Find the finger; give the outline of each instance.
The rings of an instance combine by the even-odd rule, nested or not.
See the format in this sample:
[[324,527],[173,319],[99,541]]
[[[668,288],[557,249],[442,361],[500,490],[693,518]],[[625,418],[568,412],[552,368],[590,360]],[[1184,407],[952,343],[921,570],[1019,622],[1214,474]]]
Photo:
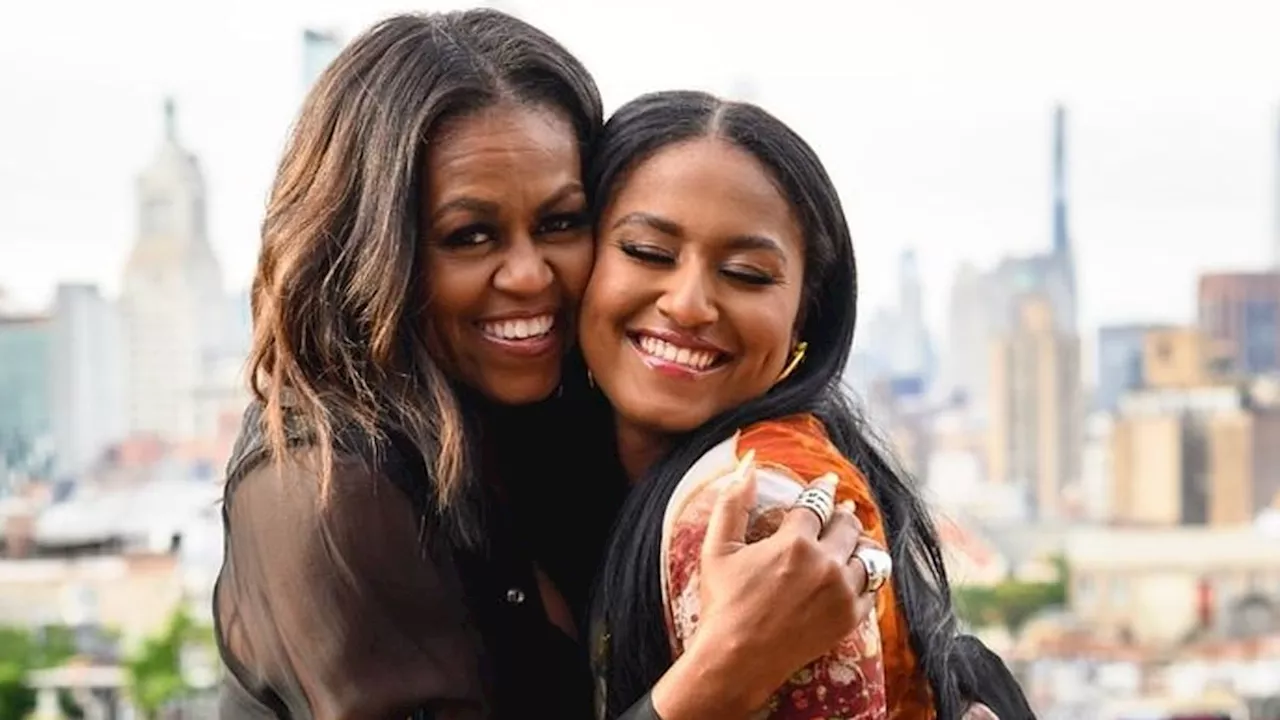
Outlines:
[[[869,578],[866,565],[856,553],[864,548],[876,549],[887,552],[883,545],[873,538],[864,534],[860,536],[848,559],[848,576],[856,592],[874,598],[876,593],[868,593]],[[887,577],[886,584],[891,581]]]
[[873,617],[873,612],[875,609],[875,596],[870,594],[863,594],[858,596],[855,602],[855,627],[859,626]]
[[744,544],[751,511],[756,504],[756,482],[754,468],[754,451],[750,450],[741,460],[729,477],[728,481],[721,489],[709,519],[708,530],[703,542],[702,551],[704,557],[716,557],[734,552]]
[[862,561],[851,553],[847,560],[846,576],[852,588],[857,595],[859,602],[866,598],[875,597],[866,592],[868,587],[869,580],[866,567]]
[[823,530],[819,544],[824,551],[841,563],[847,563],[859,544],[862,534],[862,526],[856,516],[854,503],[846,500],[838,505],[831,520]]
[[[804,507],[793,507],[787,512],[779,529],[779,534],[792,534],[816,539],[821,533],[823,526],[822,521],[814,511]],[[834,473],[827,473],[808,484],[810,488],[820,488],[829,494],[834,501],[838,478]]]

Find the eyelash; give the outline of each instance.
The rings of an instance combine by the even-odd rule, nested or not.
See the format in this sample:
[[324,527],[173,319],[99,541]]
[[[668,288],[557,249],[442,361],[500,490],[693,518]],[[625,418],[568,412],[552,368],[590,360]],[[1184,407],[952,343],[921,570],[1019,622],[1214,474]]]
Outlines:
[[[616,244],[621,251],[629,257],[644,264],[668,267],[675,264],[675,258],[666,252],[645,244],[626,241],[622,241]],[[758,287],[777,284],[777,279],[771,276],[758,271],[740,272],[729,270],[721,270],[723,274],[735,281]]]
[[[442,241],[442,245],[453,248],[477,247],[493,240],[498,234],[491,226],[479,223],[466,226],[447,235]],[[545,218],[540,223],[534,234],[540,236],[561,234],[579,230],[587,224],[587,216],[584,211],[554,214]]]

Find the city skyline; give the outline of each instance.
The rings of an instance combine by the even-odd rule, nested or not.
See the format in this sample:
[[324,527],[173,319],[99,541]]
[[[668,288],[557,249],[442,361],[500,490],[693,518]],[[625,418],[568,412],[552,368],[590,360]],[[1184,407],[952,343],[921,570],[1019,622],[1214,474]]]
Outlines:
[[[749,39],[767,33],[758,20],[719,13],[713,4],[686,12],[689,28],[666,28],[663,53],[643,52],[644,37],[662,26],[660,8],[598,10],[572,3],[509,7],[559,37],[595,71],[610,109],[642,90],[683,84],[729,93],[749,78],[758,100],[808,137],[827,163],[846,201],[862,270],[864,311],[893,303],[896,258],[908,246],[918,251],[929,328],[938,335],[954,270],[965,259],[987,268],[1003,257],[1049,249],[1051,108],[1059,100],[1070,110],[1072,233],[1078,256],[1083,331],[1112,322],[1189,322],[1194,316],[1196,274],[1204,270],[1266,268],[1273,239],[1280,52],[1259,28],[1276,26],[1280,10],[1261,3],[1229,3],[1214,14],[1162,4],[1162,23],[1141,35],[1143,53],[1131,53],[1131,32],[1146,21],[1139,3],[1116,12],[1094,1],[1037,14],[1005,2],[980,2],[963,12],[928,3],[890,9],[859,3],[830,15],[821,28],[805,22],[803,10],[773,20],[772,52],[761,54]],[[232,6],[223,17],[206,8],[176,14],[146,0],[133,0],[128,7],[155,14],[150,31],[127,26],[124,12],[89,10],[67,28],[69,53],[53,59],[42,43],[12,32],[0,34],[0,91],[20,105],[42,109],[8,121],[13,131],[0,140],[0,198],[10,222],[0,234],[0,256],[21,258],[0,268],[0,283],[28,307],[50,300],[56,281],[90,281],[117,295],[128,247],[137,233],[130,195],[160,121],[155,107],[172,90],[182,110],[184,140],[209,166],[211,238],[232,289],[245,286],[257,251],[257,223],[285,129],[299,99],[299,43],[304,26],[358,31],[395,6],[284,3],[253,13]],[[10,28],[39,24],[44,9],[6,9]],[[1131,272],[1157,256],[1169,270],[1134,287]],[[98,130],[86,133],[68,104],[93,106]],[[1014,33],[996,32],[980,20],[1004,12]],[[713,52],[696,28],[733,40]],[[598,30],[634,20],[636,29],[624,38]],[[13,70],[40,65],[44,78],[33,84]],[[1184,57],[1188,40],[1218,51]],[[801,53],[786,51],[800,31],[810,34]],[[77,213],[55,212],[68,196],[77,198]],[[843,43],[830,42],[827,26],[843,27]],[[88,65],[99,69],[91,83],[81,76]],[[632,51],[646,62],[630,68]],[[1016,50],[1020,63],[1002,62]]]

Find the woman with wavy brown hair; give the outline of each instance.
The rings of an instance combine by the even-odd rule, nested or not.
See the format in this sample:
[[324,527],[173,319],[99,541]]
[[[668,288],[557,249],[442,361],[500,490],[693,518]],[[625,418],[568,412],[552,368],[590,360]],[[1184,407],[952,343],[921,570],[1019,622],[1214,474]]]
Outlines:
[[[227,546],[213,601],[219,649],[227,668],[221,714],[225,718],[341,719],[591,717],[591,683],[582,635],[589,588],[625,483],[610,472],[613,449],[608,420],[579,383],[586,375],[572,349],[577,311],[594,253],[582,169],[603,121],[596,84],[577,60],[547,35],[501,12],[477,11],[392,17],[372,28],[343,51],[313,87],[292,133],[271,192],[253,291],[254,339],[249,368],[254,395],[228,469],[224,511]],[[705,559],[706,584],[727,600],[706,611],[699,647],[684,654],[628,712],[628,717],[676,720],[719,716],[738,700],[744,663],[772,678],[800,668],[853,626],[851,582],[827,571],[853,551],[853,517],[845,512],[822,535],[801,529],[743,549],[730,532]],[[767,657],[741,657],[744,640],[772,650]]]

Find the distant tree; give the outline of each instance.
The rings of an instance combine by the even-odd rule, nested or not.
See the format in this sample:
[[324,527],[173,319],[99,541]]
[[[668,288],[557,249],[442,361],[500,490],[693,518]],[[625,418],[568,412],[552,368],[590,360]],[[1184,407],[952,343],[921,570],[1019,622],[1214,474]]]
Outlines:
[[1006,580],[992,586],[967,586],[955,588],[954,595],[957,612],[964,621],[975,627],[1001,625],[1016,635],[1028,620],[1045,609],[1064,606],[1066,602],[1066,590],[1069,573],[1065,561],[1058,556],[1051,560],[1058,570],[1055,580],[1048,582],[1030,582],[1015,580]]
[[27,683],[28,674],[33,670],[55,667],[65,662],[75,654],[74,634],[68,627],[50,626],[33,632],[22,628],[0,627],[0,720],[21,720],[34,710],[36,705],[36,692]]
[[183,648],[189,644],[211,644],[213,640],[212,629],[198,625],[184,610],[178,609],[170,618],[165,628],[158,634],[143,641],[142,645],[125,662],[131,698],[136,709],[145,720],[154,720],[166,705],[191,691],[183,674],[182,662]]

